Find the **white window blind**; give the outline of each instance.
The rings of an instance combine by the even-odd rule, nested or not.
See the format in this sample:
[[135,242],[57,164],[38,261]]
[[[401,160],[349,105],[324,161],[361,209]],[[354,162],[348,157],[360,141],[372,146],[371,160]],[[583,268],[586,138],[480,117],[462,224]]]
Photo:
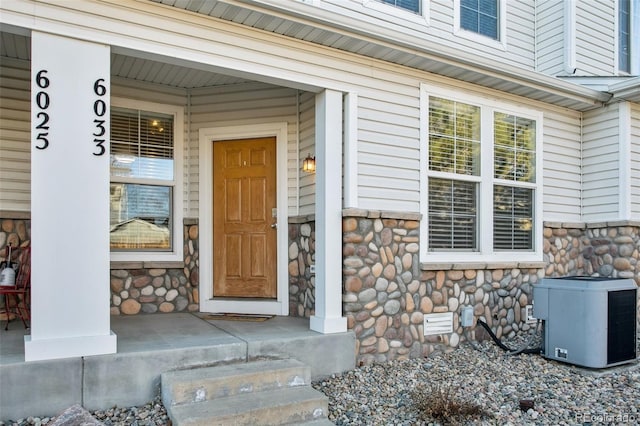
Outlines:
[[496,40],[499,38],[498,29],[498,23],[499,13],[498,0],[460,0],[460,27],[467,30],[489,37]]
[[420,5],[422,0],[378,0],[383,3],[391,5],[400,8],[419,14],[421,13],[421,9]]
[[429,169],[435,171],[478,176],[480,172],[480,107],[431,96],[429,104]]
[[428,149],[426,177],[427,181],[426,209],[427,225],[425,235],[430,255],[444,259],[462,259],[463,253],[474,253],[479,257],[494,257],[506,251],[536,254],[536,233],[540,194],[537,175],[539,150],[538,133],[538,113],[516,108],[511,111],[502,103],[471,96],[461,96],[457,99],[448,99],[442,91],[435,91],[439,96],[428,94],[424,106],[428,112],[428,129],[426,139]]
[[114,108],[111,113],[111,191],[110,195],[111,239],[112,250],[147,251],[167,251],[172,249],[173,209],[174,164],[173,117],[169,115],[119,108]]
[[429,235],[429,247],[430,251],[458,249],[473,251],[477,251],[477,183],[469,182],[432,178],[429,182],[429,216],[428,225],[430,230]]

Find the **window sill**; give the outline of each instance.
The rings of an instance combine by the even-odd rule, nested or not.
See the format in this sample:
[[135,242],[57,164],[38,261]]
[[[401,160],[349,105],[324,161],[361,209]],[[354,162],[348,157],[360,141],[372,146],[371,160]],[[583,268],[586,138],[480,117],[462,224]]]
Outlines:
[[111,261],[110,264],[110,270],[120,270],[143,269],[180,269],[184,268],[184,262],[178,261]]
[[424,262],[420,263],[420,270],[425,271],[452,270],[485,270],[508,269],[541,269],[546,267],[546,263],[542,261],[522,261],[520,262],[479,262],[457,263],[436,263]]

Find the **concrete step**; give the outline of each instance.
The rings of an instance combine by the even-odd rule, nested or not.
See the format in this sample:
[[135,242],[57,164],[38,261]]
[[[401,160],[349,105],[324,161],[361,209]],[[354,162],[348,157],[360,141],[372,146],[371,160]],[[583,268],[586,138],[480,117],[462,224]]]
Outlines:
[[161,375],[162,393],[162,400],[166,407],[212,400],[236,395],[266,391],[289,387],[309,386],[311,381],[310,376],[310,368],[304,364],[293,359],[277,360],[259,361],[185,370],[166,372]]
[[223,425],[328,425],[328,397],[311,387],[310,367],[294,359],[279,360],[257,361],[167,372],[161,374],[161,390],[163,403],[174,426]]
[[327,420],[328,406],[328,398],[310,386],[301,386],[277,389],[273,391],[266,391],[235,395],[202,402],[169,406],[167,410],[174,426],[187,426],[238,425],[256,426],[263,425],[273,425],[332,424]]

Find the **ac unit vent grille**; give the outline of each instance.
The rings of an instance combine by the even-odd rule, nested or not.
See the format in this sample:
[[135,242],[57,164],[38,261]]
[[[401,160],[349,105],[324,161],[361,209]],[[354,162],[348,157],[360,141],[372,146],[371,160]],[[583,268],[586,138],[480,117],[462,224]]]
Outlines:
[[609,364],[621,362],[635,357],[636,333],[636,290],[623,290],[608,292],[608,303],[607,362]]

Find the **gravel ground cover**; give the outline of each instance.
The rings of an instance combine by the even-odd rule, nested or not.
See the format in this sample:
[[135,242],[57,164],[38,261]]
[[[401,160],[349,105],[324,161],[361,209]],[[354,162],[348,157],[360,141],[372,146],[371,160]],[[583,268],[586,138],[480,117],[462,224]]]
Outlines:
[[[427,358],[392,362],[366,366],[314,383],[314,387],[330,397],[329,419],[338,425],[422,425],[445,424],[508,425],[553,425],[640,424],[640,366],[637,362],[601,370],[586,369],[545,359],[539,355],[508,355],[489,340],[477,345],[477,350],[467,343],[452,352],[435,354]],[[507,343],[514,349],[522,345],[522,339]],[[472,415],[460,415],[469,410]]]
[[[438,353],[426,358],[390,362],[365,366],[315,382],[312,386],[329,396],[329,419],[337,425],[434,425],[457,424],[490,425],[557,425],[640,424],[640,366],[637,362],[602,370],[591,370],[547,360],[539,355],[508,355],[489,340],[474,346],[463,342],[459,348],[447,353]],[[94,416],[108,426],[148,426],[169,424],[166,412],[159,398],[141,407],[117,408],[93,412]],[[46,425],[51,422],[51,418],[39,418],[35,416],[15,421],[0,421],[0,426]],[[506,343],[515,348],[522,344],[524,337]],[[534,405],[520,407],[522,400]]]

